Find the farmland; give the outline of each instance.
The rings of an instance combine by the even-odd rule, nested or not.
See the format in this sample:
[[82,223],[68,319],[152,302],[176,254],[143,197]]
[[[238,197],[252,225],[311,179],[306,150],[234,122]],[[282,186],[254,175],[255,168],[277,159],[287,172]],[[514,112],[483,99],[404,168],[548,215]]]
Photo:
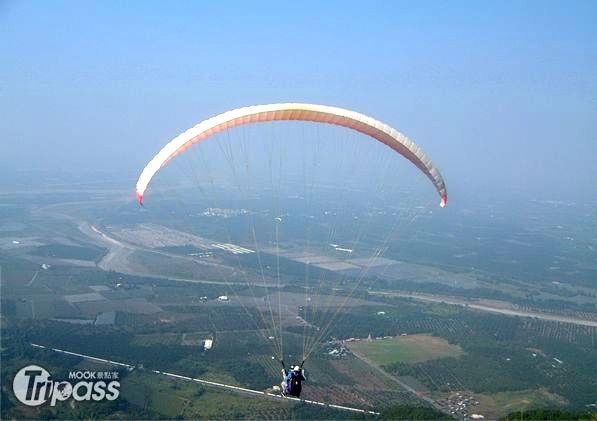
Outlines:
[[513,412],[519,412],[528,410],[532,408],[547,408],[545,407],[557,408],[565,406],[568,402],[561,397],[550,392],[545,389],[536,389],[534,390],[527,390],[511,392],[500,392],[493,394],[485,394],[477,395],[479,405],[475,410],[490,417],[501,417]]
[[380,365],[386,365],[400,362],[407,363],[414,363],[447,357],[457,357],[463,354],[462,350],[459,346],[448,343],[445,339],[423,334],[417,335],[403,336],[396,338],[392,337],[384,339],[377,339],[370,341],[363,340],[351,343],[349,347],[351,351],[362,355]]
[[[561,294],[560,301],[535,301],[535,286],[496,282],[489,275],[398,261],[398,255],[372,263],[362,255],[350,256],[327,244],[304,246],[299,220],[285,219],[296,238],[283,244],[279,264],[272,243],[255,248],[240,235],[233,238],[219,237],[228,224],[240,224],[247,214],[224,218],[179,215],[175,210],[135,211],[117,202],[108,210],[83,202],[78,205],[44,204],[28,210],[19,208],[16,222],[1,214],[2,318],[4,357],[10,354],[4,373],[10,377],[25,354],[30,356],[29,342],[132,363],[136,368],[123,379],[123,397],[118,410],[128,418],[208,417],[213,418],[248,417],[273,418],[326,416],[307,406],[295,407],[158,377],[149,372],[152,368],[264,391],[281,381],[274,341],[281,340],[287,365],[302,360],[306,340],[321,339],[305,363],[307,378],[303,398],[382,411],[398,406],[407,413],[414,407],[448,412],[463,404],[464,412],[500,416],[507,412],[544,407],[584,410],[596,397],[597,385],[590,374],[595,372],[597,328],[591,325],[499,314],[473,309],[471,296],[484,305],[591,321],[596,318],[589,301],[594,291],[586,287],[541,285],[537,290],[543,298]],[[316,266],[322,262],[347,262],[354,266],[371,266],[371,278],[354,279],[355,268]],[[213,245],[236,242],[248,249],[260,248],[262,252],[235,254]],[[82,365],[86,362],[33,353],[37,361]],[[447,303],[429,291],[463,295]],[[206,351],[201,344],[204,337],[214,338],[213,348]],[[3,418],[24,416],[13,407],[13,412],[3,412]],[[256,212],[257,223],[265,224],[268,215]],[[326,415],[337,419],[348,414],[333,412]],[[226,206],[251,207],[231,200]],[[280,331],[272,328],[272,319],[281,325]],[[424,294],[432,300],[412,299]],[[230,300],[217,300],[223,294]]]

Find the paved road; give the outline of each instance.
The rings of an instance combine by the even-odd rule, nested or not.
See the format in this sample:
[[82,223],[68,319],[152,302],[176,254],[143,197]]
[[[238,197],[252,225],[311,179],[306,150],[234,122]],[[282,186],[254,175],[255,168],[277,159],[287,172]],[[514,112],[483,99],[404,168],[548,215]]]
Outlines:
[[410,298],[421,301],[443,303],[461,306],[481,311],[495,313],[512,316],[525,317],[551,321],[567,323],[593,327],[597,327],[597,321],[578,318],[570,316],[561,315],[537,312],[514,309],[508,309],[490,306],[486,304],[479,304],[474,301],[469,301],[453,297],[394,292],[370,291],[370,294],[384,296]]

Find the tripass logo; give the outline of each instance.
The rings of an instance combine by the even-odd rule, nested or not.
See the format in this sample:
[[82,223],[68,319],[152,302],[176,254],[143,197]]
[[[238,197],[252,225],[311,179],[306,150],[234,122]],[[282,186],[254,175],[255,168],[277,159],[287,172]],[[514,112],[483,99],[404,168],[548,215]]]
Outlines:
[[[50,405],[54,406],[57,401],[64,401],[72,397],[77,401],[100,401],[104,399],[113,400],[118,399],[120,384],[118,380],[118,372],[73,371],[69,373],[69,379],[80,380],[72,385],[69,381],[53,381],[49,372],[40,366],[30,365],[21,369],[15,376],[13,383],[13,391],[18,400],[27,406],[38,406],[50,400]],[[107,382],[99,379],[112,380]]]

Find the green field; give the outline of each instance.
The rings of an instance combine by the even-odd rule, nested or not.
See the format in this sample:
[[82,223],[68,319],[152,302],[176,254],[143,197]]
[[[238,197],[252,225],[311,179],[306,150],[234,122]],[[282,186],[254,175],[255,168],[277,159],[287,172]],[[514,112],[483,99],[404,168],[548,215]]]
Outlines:
[[513,412],[526,411],[531,409],[544,408],[557,408],[563,406],[567,403],[565,399],[544,389],[529,390],[506,392],[500,392],[492,394],[487,394],[477,395],[479,402],[479,406],[475,408],[475,411],[492,417],[501,417]]
[[377,339],[370,342],[363,340],[351,343],[349,347],[350,350],[380,365],[387,365],[400,362],[405,363],[415,363],[424,361],[449,357],[456,357],[464,354],[461,348],[457,345],[452,344],[441,338],[423,334],[416,335],[402,336],[398,338]]
[[[147,372],[135,371],[125,378],[121,388],[125,399],[137,407],[146,409],[167,418],[183,417],[187,419],[196,419],[200,418],[215,419],[247,418],[260,419],[280,419],[289,418],[293,407],[295,406],[293,402],[238,394],[233,392],[204,387],[192,382],[170,380]],[[342,416],[347,414],[335,412],[335,416]]]

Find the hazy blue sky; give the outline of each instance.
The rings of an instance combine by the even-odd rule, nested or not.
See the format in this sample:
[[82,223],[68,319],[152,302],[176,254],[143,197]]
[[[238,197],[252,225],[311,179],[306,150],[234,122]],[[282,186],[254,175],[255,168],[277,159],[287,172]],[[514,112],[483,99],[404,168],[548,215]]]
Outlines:
[[505,2],[291,1],[184,2],[48,1],[0,1],[0,166],[7,168],[96,168],[135,175],[156,150],[175,134],[214,114],[238,106],[267,102],[302,101],[330,104],[358,110],[388,122],[420,143],[442,170],[450,185],[516,190],[529,188],[597,193],[597,1],[576,2],[520,1]]

